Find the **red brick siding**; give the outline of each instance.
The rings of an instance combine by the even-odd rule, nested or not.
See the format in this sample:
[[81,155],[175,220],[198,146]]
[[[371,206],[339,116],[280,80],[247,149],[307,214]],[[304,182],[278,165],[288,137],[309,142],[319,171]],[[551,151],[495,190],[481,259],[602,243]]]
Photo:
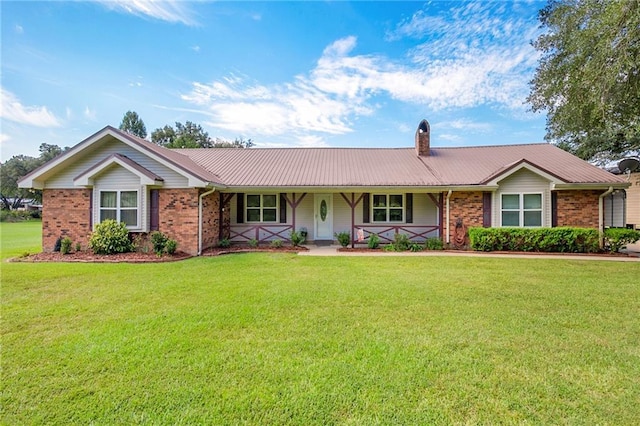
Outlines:
[[570,190],[568,191],[557,191],[557,226],[564,226],[594,228],[598,229],[599,219],[599,196],[603,191]]
[[191,189],[159,189],[159,231],[165,233],[168,237],[176,240],[178,244],[178,250],[193,254],[197,254],[198,248],[198,197],[199,193],[198,189],[193,188]]
[[219,235],[220,217],[220,195],[217,191],[203,198],[203,236],[202,249],[204,249],[217,246]]
[[91,231],[91,189],[43,189],[42,236],[42,247],[44,252],[50,252],[54,249],[56,240],[61,236],[68,236],[73,241],[73,245],[80,243],[83,248],[87,247]]
[[[460,219],[465,230],[471,227],[483,227],[483,192],[477,191],[475,192],[453,192],[449,200],[449,206],[450,210],[449,217],[449,233],[451,244],[455,243],[456,239],[456,222]],[[466,242],[462,244],[460,245],[466,245]]]

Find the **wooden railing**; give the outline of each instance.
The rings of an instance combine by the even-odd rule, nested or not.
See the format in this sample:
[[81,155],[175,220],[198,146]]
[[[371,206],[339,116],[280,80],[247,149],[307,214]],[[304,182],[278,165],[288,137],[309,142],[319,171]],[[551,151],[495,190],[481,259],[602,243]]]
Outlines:
[[262,242],[272,241],[276,239],[280,239],[284,242],[290,242],[290,233],[294,226],[285,224],[281,225],[277,224],[269,225],[260,224],[262,225],[232,225],[230,229],[230,241],[240,243],[247,242],[253,239]]
[[[405,234],[412,242],[422,243],[428,238],[435,237],[439,237],[438,233],[439,229],[439,225],[410,225],[402,224],[396,225],[382,224],[378,225],[372,224],[362,224],[360,225],[355,225],[354,229],[352,233],[353,237],[353,243],[366,243],[369,235],[374,233],[378,235],[381,243],[389,243],[393,241],[396,234]],[[364,240],[358,240],[358,230],[363,229]]]

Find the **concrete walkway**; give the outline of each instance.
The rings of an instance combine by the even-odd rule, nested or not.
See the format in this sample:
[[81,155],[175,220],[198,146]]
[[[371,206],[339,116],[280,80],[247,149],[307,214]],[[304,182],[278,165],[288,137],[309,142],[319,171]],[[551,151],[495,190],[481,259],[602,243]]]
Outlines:
[[640,262],[640,245],[629,246],[630,256],[605,256],[591,255],[569,254],[541,254],[533,253],[529,254],[515,253],[490,253],[470,251],[436,251],[404,252],[403,253],[378,251],[374,252],[342,252],[338,251],[339,245],[324,246],[305,245],[309,250],[305,252],[300,252],[299,255],[304,256],[424,256],[446,256],[469,257],[517,258],[534,258],[551,259],[574,260],[584,260],[588,261],[595,260],[629,262]]

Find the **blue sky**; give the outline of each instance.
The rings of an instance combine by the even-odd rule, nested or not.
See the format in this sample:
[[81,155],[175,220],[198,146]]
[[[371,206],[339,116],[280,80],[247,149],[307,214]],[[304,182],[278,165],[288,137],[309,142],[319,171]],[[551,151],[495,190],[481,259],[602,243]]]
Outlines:
[[392,147],[412,146],[415,129],[424,117],[432,124],[432,146],[463,146],[543,142],[545,117],[531,112],[525,102],[539,55],[529,44],[540,32],[536,14],[545,2],[478,1],[380,2],[182,2],[112,1],[1,2],[1,78],[0,157],[3,161],[17,154],[37,155],[41,142],[70,147],[107,125],[118,126],[127,110],[137,111],[145,123],[148,133],[169,123],[191,121],[202,125],[210,136],[226,139],[251,138],[258,147],[305,146]]

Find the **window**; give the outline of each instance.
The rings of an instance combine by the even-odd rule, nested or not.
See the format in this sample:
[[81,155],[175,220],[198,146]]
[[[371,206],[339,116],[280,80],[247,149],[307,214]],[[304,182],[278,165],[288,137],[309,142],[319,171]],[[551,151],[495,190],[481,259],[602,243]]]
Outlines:
[[122,191],[116,190],[114,191],[100,191],[100,222],[108,219],[112,219],[118,222],[124,222],[128,228],[138,228],[138,191]]
[[535,194],[502,194],[501,199],[502,204],[501,209],[502,227],[538,227],[542,226],[542,194],[539,193]]
[[372,204],[373,222],[404,222],[404,196],[401,194],[374,194]]
[[246,222],[277,222],[278,198],[276,194],[266,194],[260,195],[248,194],[246,197]]

